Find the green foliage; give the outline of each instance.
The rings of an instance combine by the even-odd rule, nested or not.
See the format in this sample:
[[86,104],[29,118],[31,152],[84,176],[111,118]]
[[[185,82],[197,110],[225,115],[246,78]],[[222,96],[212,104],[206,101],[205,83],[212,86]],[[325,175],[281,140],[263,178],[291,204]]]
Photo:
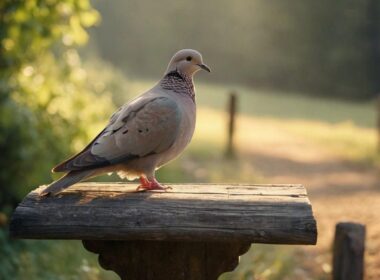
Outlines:
[[78,1],[6,1],[0,2],[0,150],[2,155],[0,161],[0,209],[9,212],[28,190],[34,186],[51,181],[50,169],[72,151],[77,150],[92,136],[99,130],[104,121],[104,114],[110,113],[113,108],[111,97],[102,95],[103,91],[94,89],[80,60],[76,48],[87,41],[87,34],[85,28],[95,24],[99,17],[97,12],[91,8],[88,0]]
[[[32,0],[28,1],[18,1],[6,0],[1,2],[0,6],[1,24],[0,28],[1,48],[1,53],[0,62],[6,73],[1,74],[9,77],[15,71],[19,71],[21,67],[33,61],[42,54],[51,52],[51,46],[64,47],[68,47],[83,44],[87,41],[87,34],[84,28],[91,26],[96,23],[99,17],[97,12],[91,8],[88,0],[76,1],[61,1],[57,0],[43,1]],[[17,80],[14,76],[14,86],[17,86]]]
[[111,6],[107,1],[98,1],[93,2],[102,14],[103,22],[94,32],[100,53],[129,74],[157,76],[166,68],[162,63],[170,58],[173,52],[181,48],[195,48],[200,50],[214,72],[208,78],[215,81],[243,83],[250,86],[273,89],[278,89],[278,95],[289,90],[327,96],[361,98],[368,98],[377,93],[376,86],[380,74],[369,66],[375,62],[371,49],[376,47],[376,33],[370,36],[371,24],[371,12],[375,15],[379,7],[369,8],[370,3],[378,0],[331,1],[327,0],[316,1],[310,0],[301,1],[289,0],[270,1],[252,0],[229,1],[225,0],[193,1],[163,1],[114,0]]
[[85,280],[118,279],[115,273],[106,271],[99,268],[96,255],[85,251],[80,241],[60,241],[56,240],[52,241],[26,240],[9,240],[5,231],[0,229],[0,279],[7,280],[40,279],[38,280],[60,279]]
[[[4,211],[8,215],[26,193],[37,185],[51,182],[50,168],[73,152],[81,149],[89,139],[97,134],[114,108],[110,91],[123,89],[124,80],[111,67],[102,65],[98,60],[96,65],[82,64],[77,48],[88,40],[85,28],[92,26],[99,18],[98,13],[91,8],[88,0],[78,1],[65,0],[29,1],[6,1],[0,1],[0,186],[0,227],[7,221]],[[0,229],[0,279],[116,279],[115,275],[99,269],[95,256],[85,251],[78,242],[60,241],[31,241],[9,240],[5,230]],[[107,74],[103,77],[98,69],[103,69]]]
[[222,280],[240,280],[263,279],[272,280],[295,279],[301,279],[294,276],[294,270],[296,266],[296,261],[294,258],[294,251],[284,246],[262,245],[253,245],[246,255],[242,256],[238,267],[233,272],[223,274],[220,278]]
[[[100,94],[111,97],[114,104],[119,107],[123,105],[127,101],[133,97],[142,93],[143,91],[148,89],[151,85],[147,85],[147,88],[139,89],[141,88],[135,88],[131,80],[128,80],[124,73],[109,63],[107,63],[94,55],[88,55],[85,59],[84,67],[85,71],[86,69],[88,80],[92,82],[89,85],[90,89],[95,93]],[[99,73],[99,69],[101,69],[101,74]]]

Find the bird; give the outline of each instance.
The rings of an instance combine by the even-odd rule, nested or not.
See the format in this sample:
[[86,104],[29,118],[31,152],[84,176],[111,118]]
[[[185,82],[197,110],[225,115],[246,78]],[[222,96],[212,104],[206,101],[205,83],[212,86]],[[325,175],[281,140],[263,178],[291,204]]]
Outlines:
[[210,68],[204,63],[201,53],[192,49],[182,49],[173,55],[161,80],[149,90],[122,106],[111,116],[107,125],[83,150],[54,167],[51,172],[62,172],[66,173],[61,178],[53,182],[40,192],[40,196],[55,196],[65,189],[76,183],[102,174],[115,172],[123,179],[133,180],[139,178],[140,183],[136,191],[167,190],[168,188],[157,181],[155,174],[156,170],[180,155],[190,142],[194,133],[196,120],[196,113],[195,90],[193,80],[194,74],[201,70],[211,72]]

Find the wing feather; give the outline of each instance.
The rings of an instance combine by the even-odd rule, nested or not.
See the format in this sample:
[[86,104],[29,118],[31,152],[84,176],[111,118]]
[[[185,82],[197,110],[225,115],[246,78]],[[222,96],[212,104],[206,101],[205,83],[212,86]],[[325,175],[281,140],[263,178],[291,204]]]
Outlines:
[[109,123],[103,131],[82,151],[76,155],[55,167],[52,171],[59,172],[63,172],[78,170],[86,170],[94,168],[104,167],[109,165],[127,161],[139,157],[143,157],[155,153],[160,153],[170,148],[177,137],[181,116],[177,103],[168,97],[160,96],[143,96],[122,107],[112,116]]

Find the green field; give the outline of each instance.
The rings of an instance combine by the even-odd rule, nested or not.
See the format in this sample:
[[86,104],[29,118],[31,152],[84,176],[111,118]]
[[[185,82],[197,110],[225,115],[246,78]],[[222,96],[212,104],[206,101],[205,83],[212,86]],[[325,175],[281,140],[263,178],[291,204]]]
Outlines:
[[[375,124],[375,106],[369,102],[363,103],[355,103],[339,100],[334,100],[317,97],[310,97],[289,93],[279,93],[270,91],[258,90],[253,90],[245,87],[229,86],[230,91],[234,91],[238,93],[239,97],[239,108],[242,113],[258,117],[267,117],[285,120],[299,119],[332,123],[351,121],[355,124],[361,127],[373,127]],[[225,108],[225,100],[227,99],[228,91],[226,87],[202,85],[199,89],[198,99],[200,103],[214,108],[221,109]]]
[[[370,165],[380,165],[380,157],[377,151],[376,118],[376,102],[353,102],[327,99],[318,97],[311,97],[294,94],[266,91],[230,85],[199,84],[196,88],[197,92],[197,102],[200,113],[197,120],[198,125],[195,138],[191,147],[200,149],[208,143],[222,145],[226,125],[225,114],[230,91],[238,93],[238,110],[241,116],[246,117],[245,121],[262,122],[286,130],[319,145],[329,148],[331,152],[336,154],[347,160]],[[153,82],[149,81],[129,80],[128,95],[132,96],[150,88]],[[246,131],[240,138],[255,137]],[[212,134],[207,134],[209,130],[213,130]],[[203,140],[198,144],[198,138]],[[215,134],[220,136],[216,140]],[[212,123],[209,118],[213,118]],[[258,134],[261,132],[253,132]]]
[[[244,114],[257,117],[266,117],[284,120],[304,120],[317,121],[329,123],[351,122],[358,127],[373,128],[376,124],[376,107],[374,102],[368,102],[348,101],[307,96],[300,94],[288,92],[276,92],[268,90],[260,90],[234,85],[223,85],[198,83],[196,80],[197,104],[203,107],[208,107],[220,110],[225,110],[229,93],[233,91],[237,93],[239,98],[239,111]],[[130,80],[128,90],[130,95],[135,95],[150,88],[154,83],[154,81],[146,80]],[[200,80],[202,77],[195,77]]]
[[[200,84],[197,88],[198,117],[195,137],[188,150],[178,159],[158,172],[159,179],[168,182],[245,182],[253,183],[264,182],[269,179],[257,173],[252,166],[248,157],[243,156],[233,160],[224,160],[223,156],[225,139],[226,117],[225,109],[229,91],[233,90],[237,92],[239,97],[239,112],[237,138],[236,144],[241,155],[249,150],[249,144],[253,138],[258,136],[261,132],[250,129],[253,125],[277,129],[296,134],[316,144],[324,147],[350,161],[374,165],[379,164],[379,157],[376,151],[376,135],[374,127],[375,114],[374,105],[370,103],[354,103],[281,94],[241,87]],[[79,242],[69,241],[27,241],[7,243],[2,230],[0,244],[0,279],[41,279],[53,279],[55,275],[60,275],[59,279],[117,279],[112,272],[106,272],[98,268],[95,256],[83,250]],[[225,274],[222,279],[281,279],[292,276],[295,265],[294,250],[289,247],[255,245],[245,258],[236,273]],[[131,97],[151,87],[150,81],[129,81],[126,93],[117,93],[117,99],[122,100],[124,95]],[[108,116],[104,116],[105,123]],[[110,176],[103,179],[110,180]]]

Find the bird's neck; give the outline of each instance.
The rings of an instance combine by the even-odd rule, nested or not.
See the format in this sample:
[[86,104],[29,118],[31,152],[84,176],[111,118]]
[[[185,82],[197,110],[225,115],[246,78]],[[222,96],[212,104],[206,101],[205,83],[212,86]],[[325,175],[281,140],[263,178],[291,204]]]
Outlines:
[[167,90],[171,90],[177,93],[181,94],[185,94],[189,96],[194,102],[195,100],[195,94],[193,80],[192,76],[190,77],[176,70],[166,73],[165,75],[161,80],[159,84],[163,89]]

